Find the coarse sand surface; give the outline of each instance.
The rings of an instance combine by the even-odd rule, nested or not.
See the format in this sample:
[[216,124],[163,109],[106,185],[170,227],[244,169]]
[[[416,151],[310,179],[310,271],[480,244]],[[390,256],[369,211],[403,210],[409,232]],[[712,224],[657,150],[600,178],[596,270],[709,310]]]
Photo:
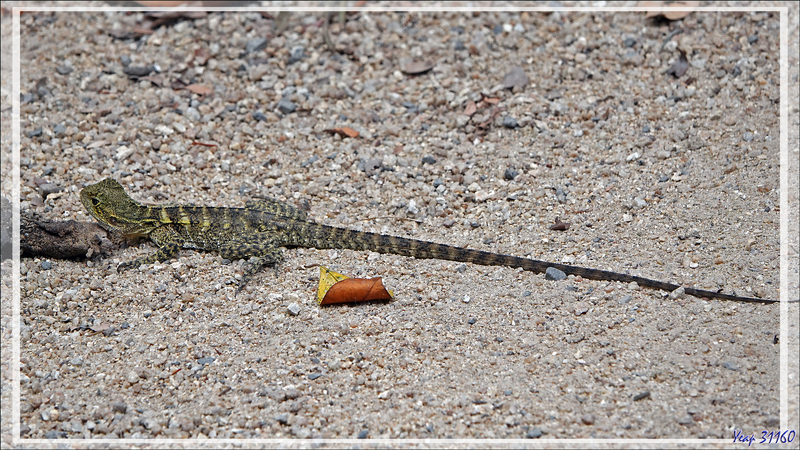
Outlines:
[[[113,176],[141,203],[241,206],[249,199],[271,197],[298,207],[319,223],[625,273],[704,289],[777,299],[780,293],[780,217],[789,217],[789,298],[798,299],[798,4],[758,3],[757,7],[789,6],[788,185],[780,185],[780,13],[776,11],[696,11],[677,21],[646,17],[644,12],[383,11],[344,13],[210,12],[148,28],[144,12],[29,12],[21,15],[21,209],[51,220],[93,221],[77,197],[82,187]],[[780,398],[789,396],[789,428],[798,429],[798,306],[789,305],[789,391],[780,391],[780,306],[703,300],[620,283],[576,278],[556,281],[522,270],[345,250],[288,249],[278,270],[261,270],[238,296],[234,293],[247,261],[227,261],[217,254],[184,249],[176,259],[119,273],[116,265],[155,250],[144,240],[107,254],[74,260],[36,257],[21,258],[21,438],[26,439],[166,438],[617,439],[732,439],[736,429],[747,435],[780,429]],[[353,277],[382,277],[395,300],[319,308],[315,297],[320,265]],[[2,443],[11,446],[12,263],[2,263]],[[4,12],[2,23],[2,195],[11,196],[11,14]],[[325,131],[344,126],[359,132],[357,138]],[[781,209],[781,189],[788,189],[789,209]],[[572,224],[565,231],[549,229],[558,220]]]

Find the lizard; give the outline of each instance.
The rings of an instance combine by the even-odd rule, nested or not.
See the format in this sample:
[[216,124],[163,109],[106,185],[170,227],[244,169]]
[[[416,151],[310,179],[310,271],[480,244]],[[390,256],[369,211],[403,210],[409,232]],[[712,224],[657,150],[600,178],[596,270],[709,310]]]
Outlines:
[[[118,265],[120,271],[171,259],[183,248],[217,252],[224,258],[231,260],[256,257],[255,261],[249,262],[238,286],[237,294],[262,266],[274,267],[285,259],[280,247],[288,248],[345,249],[400,255],[422,259],[437,259],[491,266],[503,266],[541,273],[552,267],[568,274],[594,280],[636,283],[640,286],[671,292],[682,286],[634,275],[501,254],[431,242],[319,224],[309,220],[305,212],[286,203],[268,199],[246,201],[244,207],[166,206],[145,206],[132,199],[118,182],[110,177],[98,183],[84,187],[80,193],[81,202],[98,223],[108,231],[120,233],[126,238],[147,237],[159,248],[153,253]],[[697,297],[744,302],[774,303],[778,300],[745,297],[719,292],[684,287],[684,293]]]

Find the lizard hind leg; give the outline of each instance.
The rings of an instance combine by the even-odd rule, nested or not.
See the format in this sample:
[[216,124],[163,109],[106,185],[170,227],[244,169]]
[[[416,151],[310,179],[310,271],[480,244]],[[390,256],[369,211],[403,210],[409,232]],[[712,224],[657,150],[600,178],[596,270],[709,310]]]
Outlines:
[[275,268],[277,275],[277,266],[285,260],[282,252],[279,248],[273,248],[267,250],[256,257],[250,259],[247,264],[244,273],[235,293],[238,294],[261,268],[261,267],[266,266]]

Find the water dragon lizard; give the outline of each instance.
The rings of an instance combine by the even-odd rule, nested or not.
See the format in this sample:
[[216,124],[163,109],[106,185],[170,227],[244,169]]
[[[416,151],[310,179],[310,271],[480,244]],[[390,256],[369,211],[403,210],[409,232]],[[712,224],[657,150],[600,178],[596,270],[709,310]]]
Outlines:
[[[108,178],[98,183],[85,187],[80,194],[81,201],[90,214],[107,230],[119,232],[127,238],[148,237],[159,248],[155,253],[119,264],[120,270],[167,260],[176,256],[181,248],[218,252],[222,257],[230,260],[257,257],[246,268],[238,288],[237,293],[262,266],[274,266],[284,260],[280,247],[298,247],[324,249],[346,249],[384,253],[427,259],[438,259],[492,266],[505,266],[540,273],[552,267],[565,273],[593,280],[618,281],[670,292],[679,289],[679,285],[626,274],[507,255],[406,238],[334,227],[315,223],[307,219],[305,212],[285,203],[272,200],[250,200],[241,208],[190,206],[145,206],[133,200],[116,180]],[[773,303],[777,300],[745,297],[719,292],[684,287],[685,293],[694,296],[744,302]]]

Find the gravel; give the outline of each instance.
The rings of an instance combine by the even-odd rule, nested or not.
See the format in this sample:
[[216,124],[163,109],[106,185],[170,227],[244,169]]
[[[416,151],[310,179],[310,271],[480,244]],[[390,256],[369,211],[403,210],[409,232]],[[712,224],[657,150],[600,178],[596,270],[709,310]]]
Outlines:
[[[797,249],[797,176],[791,176],[789,211],[780,211],[778,13],[695,12],[680,21],[647,19],[643,13],[491,12],[369,12],[330,18],[331,49],[323,38],[323,13],[291,13],[277,21],[258,13],[211,13],[206,17],[167,24],[140,38],[116,39],[108,30],[133,30],[144,13],[33,12],[22,15],[21,128],[21,208],[49,219],[92,221],[77,198],[81,187],[110,176],[120,181],[134,198],[146,203],[242,206],[249,199],[269,197],[300,206],[317,222],[637,275],[709,289],[775,298],[779,295],[779,216],[793,214],[789,243]],[[239,295],[234,295],[244,264],[214,254],[185,250],[176,259],[117,274],[116,264],[153,251],[153,246],[136,242],[102,260],[21,259],[21,432],[23,438],[364,438],[731,438],[731,427],[755,433],[779,416],[779,327],[779,306],[706,301],[622,284],[568,277],[562,282],[513,269],[340,250],[289,249],[277,270],[262,270]],[[353,277],[383,277],[395,300],[319,308],[315,298],[319,264]],[[3,16],[3,173],[10,173],[10,22]],[[797,5],[790,6],[790,124],[797,124]],[[3,269],[3,355],[9,354],[11,263]],[[3,444],[9,443],[10,371],[3,369]],[[790,257],[790,297],[797,298],[797,251]],[[432,61],[435,67],[419,75],[402,71],[413,61]],[[680,78],[666,72],[686,52],[689,66]],[[790,165],[797,174],[797,130],[789,136]],[[790,423],[797,423],[797,385],[790,385]],[[791,347],[796,352],[798,306],[792,305]],[[338,126],[360,131],[355,139],[325,132]],[[573,225],[566,231],[548,230],[557,217]],[[11,179],[3,176],[2,194],[11,195]],[[210,91],[181,89],[194,84]]]

